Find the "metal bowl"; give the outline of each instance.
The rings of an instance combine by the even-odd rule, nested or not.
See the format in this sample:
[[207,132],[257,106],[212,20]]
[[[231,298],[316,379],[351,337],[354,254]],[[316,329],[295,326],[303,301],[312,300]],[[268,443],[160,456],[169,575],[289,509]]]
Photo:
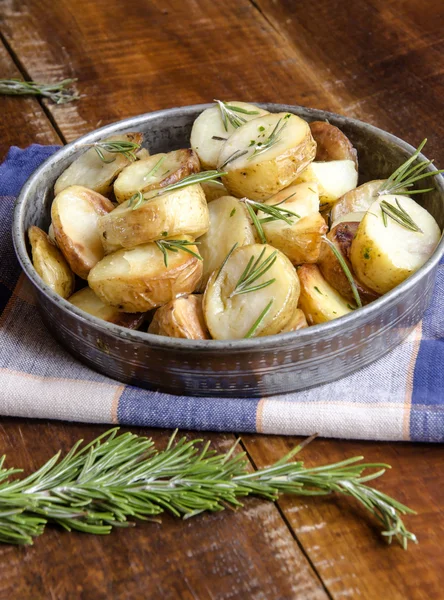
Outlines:
[[[442,238],[431,259],[417,272],[395,289],[363,309],[330,322],[295,332],[253,339],[226,341],[200,340],[196,341],[163,337],[128,329],[102,321],[83,312],[55,294],[38,276],[30,259],[26,236],[27,227],[35,225],[48,230],[54,182],[66,167],[84,150],[83,145],[92,143],[113,134],[131,131],[142,131],[145,135],[145,143],[153,154],[189,146],[189,137],[193,121],[208,104],[159,111],[124,120],[97,130],[64,147],[42,165],[26,183],[17,201],[13,224],[13,236],[16,253],[23,269],[36,291],[38,305],[45,324],[57,340],[76,357],[104,375],[129,384],[179,394],[232,397],[262,396],[290,392],[336,380],[375,361],[401,342],[420,320],[431,299],[437,267],[444,250],[444,242]],[[280,104],[260,104],[271,112],[292,112],[309,121],[326,120],[341,128],[357,148],[360,165],[360,182],[386,177],[415,150],[410,145],[390,134],[364,123],[327,112]],[[444,180],[438,175],[434,180],[435,189],[419,200],[434,217],[442,229],[444,225]]]

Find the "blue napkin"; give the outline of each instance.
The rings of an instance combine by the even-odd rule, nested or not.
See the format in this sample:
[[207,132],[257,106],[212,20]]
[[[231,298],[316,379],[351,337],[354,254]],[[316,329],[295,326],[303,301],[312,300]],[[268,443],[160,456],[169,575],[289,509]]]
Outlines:
[[69,355],[46,331],[36,309],[31,287],[22,273],[15,257],[11,237],[11,223],[14,200],[26,180],[37,167],[58,148],[34,145],[24,150],[13,147],[0,168],[0,312],[1,333],[0,356],[0,415],[173,428],[222,431],[309,435],[315,432],[331,437],[381,440],[444,441],[444,264],[440,265],[433,301],[424,318],[404,343],[375,363],[342,380],[302,392],[265,398],[235,399],[176,396],[127,386],[94,372]]

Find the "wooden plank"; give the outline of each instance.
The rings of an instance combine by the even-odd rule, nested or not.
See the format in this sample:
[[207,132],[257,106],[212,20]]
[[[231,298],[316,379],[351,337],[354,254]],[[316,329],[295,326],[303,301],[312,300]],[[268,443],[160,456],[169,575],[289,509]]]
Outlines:
[[[278,503],[333,599],[346,597],[373,599],[388,598],[392,600],[438,598],[442,596],[442,574],[444,570],[442,500],[444,494],[443,451],[441,446],[429,444],[379,443],[315,439],[300,455],[309,467],[334,462],[354,456],[364,455],[366,462],[384,462],[392,465],[393,469],[373,485],[417,511],[418,515],[405,517],[406,526],[418,536],[419,545],[410,544],[407,552],[394,542],[392,546],[387,546],[375,521],[351,499],[334,497],[322,498],[282,498]],[[272,439],[257,435],[245,435],[242,439],[256,466],[263,467],[273,462],[297,444],[301,438],[276,436]]]
[[[32,143],[49,144],[59,144],[60,140],[50,123],[39,103],[35,98],[22,97],[0,96],[0,163],[12,145],[24,147]],[[0,78],[21,78],[21,75],[1,41],[0,44]]]
[[[194,599],[204,600],[225,599],[303,598],[310,600],[320,600],[328,597],[273,504],[251,498],[243,510],[202,515],[186,521],[164,516],[161,524],[143,522],[130,529],[118,529],[105,537],[65,532],[55,527],[48,527],[44,535],[31,547],[0,546],[0,597],[24,600],[39,598],[93,598],[99,600],[111,598]],[[65,453],[77,439],[84,438],[88,441],[105,430],[105,426],[55,423],[6,419],[0,425],[0,453],[6,453],[8,466],[24,467],[27,471],[37,467],[61,448]],[[224,451],[233,443],[233,435],[204,435],[213,441],[219,450]],[[133,432],[152,435],[160,447],[164,446],[170,433],[130,428]]]

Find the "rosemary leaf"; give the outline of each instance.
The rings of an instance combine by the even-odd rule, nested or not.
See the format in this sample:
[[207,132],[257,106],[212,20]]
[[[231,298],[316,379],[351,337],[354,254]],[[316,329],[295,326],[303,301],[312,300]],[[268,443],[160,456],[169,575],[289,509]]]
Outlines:
[[[248,121],[245,118],[241,116],[242,114],[251,115],[259,115],[259,111],[250,111],[227,103],[216,99],[214,101],[217,103],[220,110],[222,120],[225,129],[228,133],[228,124],[230,123],[234,129],[238,128]],[[217,138],[217,136],[213,136],[213,139],[225,139],[223,138]]]
[[159,240],[154,241],[163,254],[164,258],[164,263],[167,268],[168,266],[168,252],[166,251],[176,252],[176,253],[180,250],[190,254],[202,261],[203,259],[200,255],[189,248],[188,246],[194,246],[198,244],[198,242],[193,242],[186,240]]
[[273,303],[273,298],[267,305],[261,313],[255,322],[244,337],[246,339],[251,338],[255,333],[268,313]]
[[279,119],[271,133],[265,140],[262,144],[262,142],[257,143],[254,152],[249,156],[248,160],[251,160],[269,150],[279,142],[283,131],[287,125],[287,121],[285,119],[281,126],[282,119],[283,118]]
[[123,140],[121,141],[110,141],[96,142],[91,145],[95,150],[101,160],[105,163],[110,163],[114,162],[115,158],[106,159],[104,153],[105,152],[112,154],[121,154],[132,161],[136,161],[137,159],[136,153],[139,149],[141,145],[133,142]]
[[341,253],[338,249],[334,243],[325,236],[322,236],[323,241],[326,242],[337,259],[346,277],[350,284],[355,301],[358,307],[362,309],[362,302],[353,276],[348,266]]
[[0,95],[27,95],[40,96],[48,98],[57,104],[64,104],[78,99],[81,97],[73,91],[69,89],[78,79],[66,79],[59,82],[49,83],[39,83],[31,81],[24,81],[16,79],[0,79]]
[[[387,227],[387,216],[408,230],[416,232],[423,233],[419,227],[413,220],[404,208],[399,203],[398,199],[396,199],[397,208],[385,200],[381,201],[380,205],[382,213],[385,227]],[[384,219],[385,214],[385,221]]]
[[253,265],[254,256],[251,257],[244,271],[240,277],[229,297],[252,292],[265,288],[275,282],[275,278],[266,281],[255,286],[251,285],[264,275],[274,264],[277,258],[277,250],[273,251],[265,260],[262,260],[266,250],[264,247],[255,263]]

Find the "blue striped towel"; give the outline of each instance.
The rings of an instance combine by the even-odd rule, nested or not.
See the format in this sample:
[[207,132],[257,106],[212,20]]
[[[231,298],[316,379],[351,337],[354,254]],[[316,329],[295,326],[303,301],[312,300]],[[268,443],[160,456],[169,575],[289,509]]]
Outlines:
[[308,435],[316,431],[324,436],[381,440],[444,441],[444,313],[442,309],[444,294],[444,262],[440,267],[433,301],[424,318],[404,343],[376,363],[340,381],[297,393],[266,398],[236,399],[181,397],[127,386],[98,374],[77,361],[55,342],[45,329],[36,310],[31,289],[15,258],[11,236],[11,222],[14,199],[25,181],[41,162],[50,156],[57,148],[34,145],[25,150],[12,148],[0,169],[0,310],[1,333],[0,356],[0,415],[173,428],[204,430]]

